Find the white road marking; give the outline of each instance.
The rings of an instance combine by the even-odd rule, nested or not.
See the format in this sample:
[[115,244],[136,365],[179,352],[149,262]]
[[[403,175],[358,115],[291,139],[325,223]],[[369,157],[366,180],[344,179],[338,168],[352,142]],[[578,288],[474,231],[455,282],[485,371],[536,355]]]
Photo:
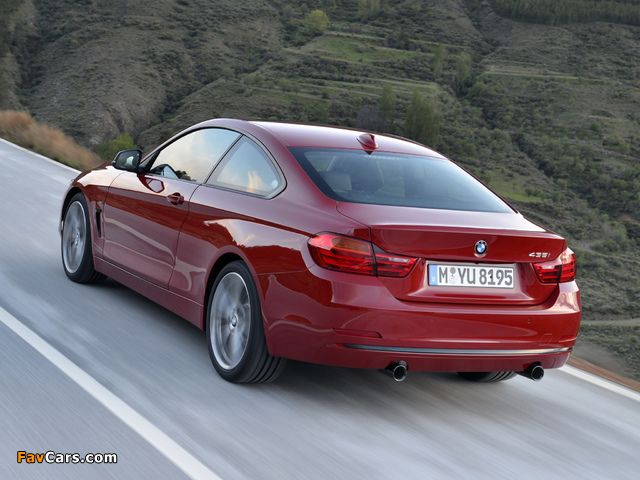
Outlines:
[[597,376],[568,365],[564,365],[560,370],[588,382],[635,401],[640,402],[640,393],[634,391]]
[[0,307],[0,321],[9,328],[89,394],[109,410],[191,478],[195,480],[222,480],[220,478],[158,428],[61,353],[36,333],[6,311]]

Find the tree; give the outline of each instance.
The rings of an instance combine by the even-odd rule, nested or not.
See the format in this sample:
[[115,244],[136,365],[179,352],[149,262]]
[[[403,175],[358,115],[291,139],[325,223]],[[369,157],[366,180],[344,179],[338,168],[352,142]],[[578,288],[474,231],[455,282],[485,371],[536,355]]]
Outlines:
[[329,19],[325,12],[321,10],[314,10],[305,17],[304,24],[305,29],[309,34],[314,36],[322,34],[326,28],[328,24]]
[[381,0],[358,0],[358,15],[360,19],[364,22],[374,19],[379,14],[381,7]]
[[329,108],[326,102],[319,101],[306,105],[306,112],[308,116],[309,121],[313,123],[326,124],[329,120]]
[[461,95],[465,93],[471,82],[471,58],[468,53],[464,52],[460,54],[456,63],[456,71],[453,80],[453,87],[457,94]]
[[227,81],[229,81],[234,78],[235,74],[235,72],[232,68],[227,66],[223,68],[221,73],[223,78]]
[[292,82],[287,78],[282,77],[278,82],[278,86],[282,89],[282,92],[287,92],[292,90]]
[[379,113],[383,120],[383,128],[388,131],[392,126],[394,122],[395,118],[396,98],[391,85],[387,84],[383,87],[383,91],[380,100],[380,104]]
[[108,142],[104,142],[98,145],[95,152],[105,161],[111,161],[119,151],[136,149],[137,147],[133,139],[130,135],[125,133],[120,135],[116,138]]
[[434,107],[431,101],[427,96],[422,95],[417,88],[413,94],[406,116],[405,125],[405,135],[414,140],[434,148],[437,146],[439,134],[442,123],[441,117]]
[[431,65],[434,73],[434,78],[437,80],[441,76],[444,64],[447,54],[446,47],[441,43],[437,48],[434,54]]

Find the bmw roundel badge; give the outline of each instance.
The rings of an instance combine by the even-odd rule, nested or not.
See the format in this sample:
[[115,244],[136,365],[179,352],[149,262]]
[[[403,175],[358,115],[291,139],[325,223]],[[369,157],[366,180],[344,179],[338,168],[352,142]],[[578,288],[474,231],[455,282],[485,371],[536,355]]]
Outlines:
[[486,241],[482,240],[480,240],[475,244],[474,251],[476,255],[481,256],[485,254],[487,250],[487,245]]

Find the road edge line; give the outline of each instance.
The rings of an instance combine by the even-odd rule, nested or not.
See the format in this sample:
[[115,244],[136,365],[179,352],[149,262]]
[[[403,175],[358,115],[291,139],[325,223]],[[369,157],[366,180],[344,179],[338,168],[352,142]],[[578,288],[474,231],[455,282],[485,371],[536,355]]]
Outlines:
[[111,412],[187,475],[194,480],[223,480],[214,473],[157,427],[74,363],[40,336],[0,306],[0,321],[79,386]]
[[81,173],[81,171],[58,161],[56,161],[43,155],[23,147],[0,137],[0,141],[26,153],[28,153],[47,161],[53,164],[58,165],[73,172],[77,174]]
[[568,365],[565,365],[559,369],[575,377],[579,378],[592,384],[603,388],[640,403],[640,393],[617,384],[603,378]]

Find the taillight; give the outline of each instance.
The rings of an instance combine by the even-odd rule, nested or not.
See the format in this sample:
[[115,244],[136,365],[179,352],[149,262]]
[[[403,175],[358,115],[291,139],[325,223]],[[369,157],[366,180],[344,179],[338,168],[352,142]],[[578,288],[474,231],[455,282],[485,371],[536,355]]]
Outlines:
[[405,276],[410,272],[417,260],[416,258],[394,255],[383,251],[369,242],[349,237],[332,234],[319,234],[308,241],[313,260],[320,266],[329,269],[345,272],[372,275],[399,277]]
[[403,277],[407,275],[412,269],[417,260],[416,258],[400,256],[387,253],[374,246],[375,256],[375,262],[377,275],[384,276]]
[[532,264],[535,270],[539,280],[542,283],[560,283],[573,281],[576,277],[577,263],[575,254],[571,249],[567,248],[555,261],[551,262]]
[[352,238],[329,234],[321,234],[309,240],[310,251],[316,263],[322,267],[333,270],[373,275],[375,274],[375,269],[372,251],[372,245],[368,242]]

